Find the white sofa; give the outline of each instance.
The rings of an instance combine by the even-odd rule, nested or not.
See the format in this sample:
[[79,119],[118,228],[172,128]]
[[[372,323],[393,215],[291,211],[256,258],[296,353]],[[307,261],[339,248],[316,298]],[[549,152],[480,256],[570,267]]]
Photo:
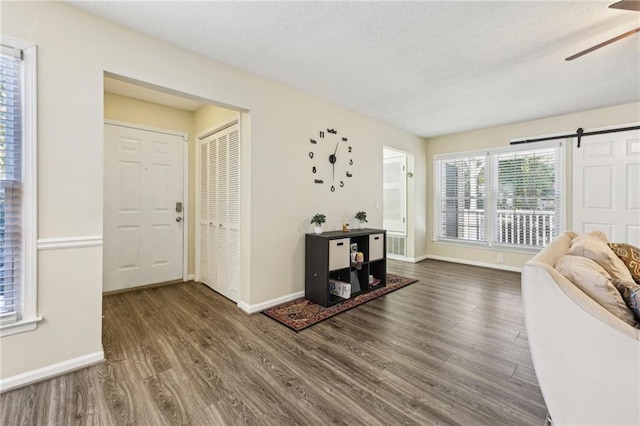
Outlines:
[[640,330],[626,323],[607,311],[553,268],[557,260],[568,251],[575,233],[567,231],[542,250],[523,267],[522,278],[522,292],[529,345],[536,375],[552,421],[555,426],[570,425],[640,425]]

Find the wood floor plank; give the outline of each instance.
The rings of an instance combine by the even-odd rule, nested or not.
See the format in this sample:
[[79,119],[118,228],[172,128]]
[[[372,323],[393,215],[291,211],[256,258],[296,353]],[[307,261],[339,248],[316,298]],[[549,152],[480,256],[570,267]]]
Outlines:
[[0,395],[0,425],[60,425],[75,424],[108,425],[279,425],[461,425],[544,424],[546,411],[529,354],[520,289],[520,274],[431,260],[413,264],[389,260],[388,272],[420,280],[416,283],[366,303],[296,334],[265,315],[245,315],[236,305],[200,283],[184,283],[104,296],[103,301],[103,344],[107,362]]

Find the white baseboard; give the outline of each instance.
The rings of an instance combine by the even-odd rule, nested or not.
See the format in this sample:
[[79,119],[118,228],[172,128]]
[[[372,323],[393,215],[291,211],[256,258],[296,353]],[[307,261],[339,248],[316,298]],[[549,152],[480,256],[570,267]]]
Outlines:
[[392,260],[400,261],[405,262],[410,262],[409,258],[392,254],[387,254],[387,259]]
[[239,302],[237,306],[245,312],[251,314],[263,311],[270,308],[296,299],[302,297],[305,295],[304,291],[300,291],[292,294],[273,299],[260,303],[254,305],[250,305],[244,302]]
[[190,281],[195,281],[195,275],[193,274],[191,274],[186,276],[185,282]]
[[428,258],[428,256],[426,255],[420,256],[416,258],[412,258],[393,255],[388,253],[387,258],[388,259],[395,260],[410,263],[417,263]]
[[9,377],[0,380],[0,393],[8,391],[34,383],[78,370],[105,361],[103,350],[94,353],[75,358],[24,373]]
[[489,268],[508,271],[515,272],[522,272],[522,268],[509,266],[500,264],[489,263],[474,261],[469,260],[435,255],[427,255],[426,258],[436,260],[446,261],[449,262]]

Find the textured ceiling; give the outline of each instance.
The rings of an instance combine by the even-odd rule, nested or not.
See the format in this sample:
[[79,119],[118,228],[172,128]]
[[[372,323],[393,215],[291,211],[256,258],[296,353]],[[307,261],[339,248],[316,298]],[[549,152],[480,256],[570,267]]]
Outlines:
[[70,2],[74,6],[167,42],[301,90],[425,137],[546,117],[640,100],[640,36],[635,35],[568,63],[564,58],[640,25],[640,13],[606,8],[611,1],[579,2],[482,2],[433,1],[423,2],[125,2],[114,1]]

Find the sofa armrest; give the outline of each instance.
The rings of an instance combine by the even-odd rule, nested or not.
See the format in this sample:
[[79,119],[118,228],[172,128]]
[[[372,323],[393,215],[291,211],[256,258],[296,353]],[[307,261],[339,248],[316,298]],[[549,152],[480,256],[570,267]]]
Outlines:
[[522,276],[522,293],[529,344],[536,373],[545,401],[555,425],[640,425],[640,331],[619,320],[583,293],[547,263],[537,262],[535,258],[524,266]]

